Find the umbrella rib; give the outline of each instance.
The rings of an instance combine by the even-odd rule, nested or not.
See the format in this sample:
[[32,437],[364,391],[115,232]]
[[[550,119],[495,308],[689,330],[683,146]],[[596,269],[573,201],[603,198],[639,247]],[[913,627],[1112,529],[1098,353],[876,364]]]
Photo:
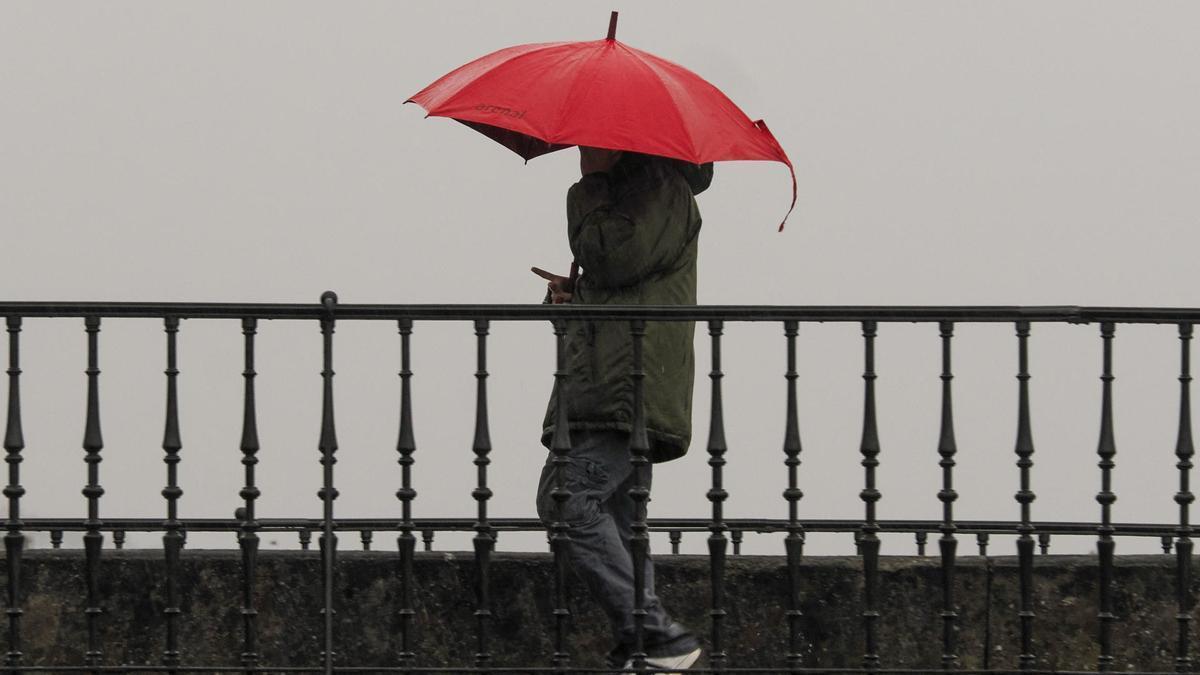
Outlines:
[[[603,51],[606,47],[607,40],[596,41],[598,48],[589,55],[584,63],[577,69],[575,77],[554,118],[554,128],[562,130],[564,122],[579,104],[581,97],[575,95],[578,88],[582,86],[591,86],[593,82],[592,74],[595,66],[603,55]],[[562,144],[562,138],[546,139],[550,143]],[[577,143],[568,143],[568,145],[577,145]]]
[[617,42],[617,44],[633,56],[652,76],[653,81],[664,91],[669,99],[675,104],[670,111],[674,116],[680,127],[687,131],[686,135],[689,145],[688,149],[688,157],[697,157],[697,150],[695,146],[695,139],[690,126],[679,110],[679,102],[674,93],[674,88],[668,85],[662,73],[651,60],[647,59],[644,53],[623,43]]
[[[482,68],[481,63],[493,57],[500,52],[506,51],[510,52],[505,59],[489,65],[485,68],[484,72],[491,71],[539,48],[551,43],[531,45],[518,45],[486,54],[455,68],[411,96],[404,103],[414,102],[423,107],[432,115],[433,109],[446,105],[448,101],[457,96],[465,89],[478,79],[478,75],[469,78],[463,77],[463,73],[471,72],[473,68]],[[463,78],[463,83],[452,91],[443,94],[440,100],[421,102],[421,98],[426,97],[428,92],[445,86],[446,80]]]
[[[642,51],[622,44],[654,74],[672,100],[678,102],[674,94],[677,89],[668,85],[666,79],[675,80],[669,71],[665,71],[660,64],[679,69],[694,76],[696,80],[709,88],[713,94],[723,100],[726,105],[718,108],[727,122],[739,126],[747,125],[761,133],[761,128],[718,87],[683,66],[653,54]],[[785,153],[772,136],[769,141],[763,141],[764,155],[758,159],[770,161],[778,161],[790,165]],[[714,155],[701,158],[703,162],[729,159],[718,152]],[[688,137],[693,143],[696,137],[686,120],[681,119],[681,123],[688,131]],[[699,150],[693,146],[691,149],[694,157],[699,157]]]
[[[502,60],[487,66],[483,72],[491,72],[506,66],[510,66],[513,62],[524,58],[542,54],[548,49],[570,45],[570,42],[552,42],[529,45],[529,49],[512,53]],[[461,86],[427,109],[430,115],[440,116],[440,114],[432,112],[432,109],[450,106],[461,97],[466,97],[467,92],[484,79],[477,75],[468,80]],[[495,54],[494,52],[454,70],[407,100],[421,103],[415,100],[425,91],[438,85],[438,83],[472,65]],[[540,140],[549,143],[553,143],[543,128],[538,134],[528,134]]]

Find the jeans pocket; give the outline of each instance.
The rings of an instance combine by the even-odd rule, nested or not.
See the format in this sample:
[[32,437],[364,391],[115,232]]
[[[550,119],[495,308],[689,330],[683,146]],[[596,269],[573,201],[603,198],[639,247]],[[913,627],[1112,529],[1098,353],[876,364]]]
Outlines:
[[[595,508],[605,491],[608,480],[608,473],[600,463],[587,458],[569,457],[567,463],[563,468],[563,486],[570,494],[564,502],[564,515],[568,521],[578,519],[591,508]],[[543,476],[538,493],[537,506],[539,517],[546,522],[553,520],[556,512],[556,504],[553,496],[556,480],[552,462],[548,462],[544,467]]]
[[569,464],[567,468],[565,480],[566,485],[573,493],[577,491],[588,492],[603,492],[608,479],[607,473],[601,464],[590,459],[582,458],[569,458]]

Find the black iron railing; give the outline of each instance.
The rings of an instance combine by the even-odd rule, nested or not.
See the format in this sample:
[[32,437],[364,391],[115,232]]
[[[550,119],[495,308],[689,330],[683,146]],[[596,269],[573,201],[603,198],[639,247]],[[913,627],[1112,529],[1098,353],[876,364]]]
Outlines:
[[[325,293],[318,304],[0,303],[9,338],[9,391],[4,445],[8,467],[6,536],[8,643],[4,672],[600,672],[572,666],[566,638],[568,611],[565,599],[569,529],[560,517],[547,528],[535,519],[490,518],[487,345],[492,321],[553,321],[558,350],[556,382],[567,383],[564,353],[567,320],[627,321],[634,350],[631,376],[637,402],[630,449],[636,477],[642,476],[648,447],[641,405],[644,383],[640,351],[647,321],[707,322],[712,348],[710,429],[708,439],[711,519],[645,519],[647,492],[639,478],[630,494],[638,504],[633,542],[636,619],[642,618],[641,574],[650,530],[668,531],[675,552],[684,532],[706,532],[711,584],[708,672],[928,672],[887,668],[879,639],[880,533],[909,532],[923,556],[930,532],[940,533],[942,656],[937,668],[962,672],[1009,672],[959,669],[954,583],[959,536],[973,534],[982,555],[992,534],[1016,534],[1020,571],[1020,672],[1040,672],[1034,648],[1034,546],[1047,553],[1051,535],[1096,535],[1099,567],[1097,670],[1112,669],[1114,537],[1159,537],[1164,551],[1176,550],[1177,625],[1176,672],[1192,672],[1190,639],[1192,527],[1189,518],[1193,448],[1190,421],[1190,342],[1200,309],[1045,307],[788,307],[766,306],[631,307],[490,305],[339,305],[334,293]],[[1033,322],[1099,324],[1103,348],[1101,421],[1098,454],[1102,477],[1099,523],[1034,521],[1032,514],[1033,444],[1030,421],[1028,345]],[[102,449],[98,361],[101,318],[161,318],[167,339],[167,399],[164,439],[166,519],[100,519]],[[87,518],[22,520],[20,473],[24,443],[21,408],[20,334],[24,318],[83,317],[88,347],[85,441]],[[1175,323],[1180,340],[1177,523],[1112,523],[1114,457],[1112,349],[1117,324]],[[258,519],[255,341],[259,319],[293,319],[319,322],[323,338],[322,419],[318,443],[323,471],[321,519]],[[239,319],[244,337],[244,412],[241,443],[244,485],[239,494],[244,502],[232,519],[185,519],[178,517],[180,440],[176,394],[176,339],[181,319]],[[337,321],[382,320],[398,322],[402,358],[398,443],[400,519],[334,519],[337,437],[334,420],[334,331]],[[940,454],[942,519],[938,521],[879,520],[876,475],[880,452],[875,403],[875,342],[880,322],[937,322],[942,346]],[[956,322],[1012,323],[1018,340],[1018,423],[1016,438],[1019,522],[955,520],[952,342]],[[415,321],[473,321],[477,340],[475,442],[477,516],[473,519],[414,519],[414,454],[410,346]],[[802,449],[798,420],[796,338],[804,322],[860,322],[864,352],[861,452],[863,520],[801,519]],[[723,469],[726,464],[721,349],[726,322],[780,322],[786,341],[786,416],[783,426],[783,462],[787,472],[787,519],[733,519],[724,515]],[[313,532],[320,532],[323,627],[320,666],[280,667],[261,663],[255,583],[260,534],[296,531],[303,549],[309,547]],[[546,529],[555,564],[553,651],[544,663],[516,669],[493,667],[489,560],[501,532]],[[84,664],[29,666],[22,655],[22,559],[26,531],[49,531],[53,547],[60,547],[65,530],[84,532],[87,645]],[[400,650],[395,663],[366,667],[337,666],[333,613],[338,532],[358,532],[363,549],[369,549],[377,532],[397,532]],[[119,549],[130,531],[162,532],[166,568],[165,643],[160,664],[107,665],[101,635],[100,563],[105,532]],[[179,640],[179,561],[188,531],[235,533],[241,553],[242,647],[238,664],[220,667],[189,667]],[[853,532],[863,564],[861,669],[804,668],[800,564],[808,532]],[[427,551],[440,531],[474,531],[476,648],[472,665],[418,666],[410,636],[414,629],[413,562],[419,533]],[[778,669],[738,668],[725,651],[725,563],[730,542],[736,556],[744,532],[783,532],[790,587],[786,600],[787,651]],[[562,422],[552,442],[556,480],[552,496],[559,509],[569,496],[561,477],[571,445]],[[638,620],[636,652],[642,652],[643,625]],[[558,385],[556,396],[569,396],[570,387]]]

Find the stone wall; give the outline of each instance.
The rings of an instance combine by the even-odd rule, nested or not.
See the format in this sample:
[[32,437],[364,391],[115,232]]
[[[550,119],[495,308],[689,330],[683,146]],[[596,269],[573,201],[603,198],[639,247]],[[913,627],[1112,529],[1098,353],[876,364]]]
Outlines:
[[[320,555],[316,550],[261,552],[257,585],[262,665],[318,665],[321,652]],[[77,550],[28,551],[23,567],[25,664],[79,665],[85,648],[83,554]],[[1098,573],[1093,556],[1037,556],[1035,649],[1042,668],[1095,670]],[[342,665],[393,665],[399,649],[395,552],[339,552],[336,600],[337,662]],[[155,551],[105,551],[102,563],[104,663],[159,664],[165,640],[162,553]],[[1116,615],[1114,670],[1172,670],[1176,635],[1173,555],[1118,557],[1115,579]],[[237,551],[183,551],[180,632],[185,664],[237,665],[241,649],[240,558]],[[551,665],[553,568],[548,554],[499,553],[492,563],[494,621],[491,644],[494,666]],[[937,558],[887,557],[881,563],[880,651],[884,667],[937,668],[941,650],[940,569]],[[1013,557],[966,557],[959,560],[956,589],[961,627],[958,652],[962,667],[990,667],[1016,668],[1019,648],[1017,563]],[[469,553],[418,553],[415,568],[417,614],[413,638],[419,666],[471,665],[475,649],[472,557]],[[788,637],[784,609],[788,576],[783,558],[737,556],[728,561],[726,640],[731,665],[773,667],[782,666]],[[861,564],[858,558],[806,558],[803,569],[805,665],[816,667],[857,667],[861,658]],[[707,557],[657,555],[659,595],[676,617],[707,638],[710,594]],[[570,648],[575,666],[598,666],[609,645],[604,619],[576,578],[570,579]]]

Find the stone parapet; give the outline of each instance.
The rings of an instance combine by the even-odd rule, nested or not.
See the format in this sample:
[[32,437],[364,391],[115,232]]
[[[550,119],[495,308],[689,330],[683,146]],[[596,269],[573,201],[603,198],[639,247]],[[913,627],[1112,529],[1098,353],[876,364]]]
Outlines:
[[[257,582],[260,663],[265,666],[318,665],[322,644],[320,553],[314,551],[262,551]],[[100,567],[104,664],[159,664],[165,643],[163,554],[153,550],[106,550]],[[27,665],[82,665],[86,636],[82,550],[29,550],[22,565],[23,645]],[[398,565],[396,553],[339,551],[335,603],[338,665],[395,666],[399,645]],[[1037,556],[1035,572],[1035,648],[1040,668],[1095,669],[1096,660],[1098,572],[1094,556]],[[237,551],[184,550],[180,567],[181,613],[178,624],[184,664],[237,666],[242,648],[240,556]],[[491,568],[494,623],[490,646],[495,666],[548,666],[553,649],[553,567],[550,555],[537,553],[496,553]],[[1172,670],[1177,630],[1173,556],[1118,556],[1114,586],[1117,622],[1114,669]],[[956,597],[959,617],[958,654],[962,668],[1016,668],[1019,649],[1017,562],[1014,557],[971,557],[958,560]],[[418,553],[414,566],[416,613],[412,638],[419,666],[472,665],[475,651],[473,560],[470,553]],[[937,557],[884,557],[881,562],[880,651],[883,666],[938,669],[941,658],[940,566]],[[733,556],[727,562],[725,640],[731,666],[777,667],[785,665],[787,570],[782,557]],[[802,565],[805,665],[816,667],[857,667],[861,661],[861,561],[853,557],[806,558]],[[658,594],[676,617],[708,640],[710,601],[709,568],[706,556],[656,556]],[[569,648],[576,666],[598,666],[610,646],[606,621],[576,578],[569,583]]]

